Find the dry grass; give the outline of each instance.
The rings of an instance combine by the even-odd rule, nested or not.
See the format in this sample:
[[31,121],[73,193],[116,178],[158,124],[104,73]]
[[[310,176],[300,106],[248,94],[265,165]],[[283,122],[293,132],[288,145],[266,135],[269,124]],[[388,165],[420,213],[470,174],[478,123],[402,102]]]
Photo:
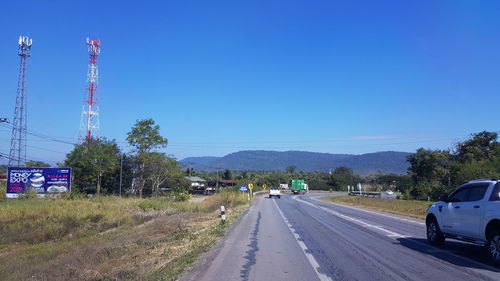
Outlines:
[[6,199],[6,182],[0,181],[0,202],[5,199]]
[[359,206],[382,211],[392,213],[414,217],[419,218],[425,218],[425,213],[428,207],[432,202],[425,201],[407,200],[388,199],[380,198],[371,198],[356,196],[333,196],[331,197],[326,197],[320,198],[323,200],[343,204],[355,206]]
[[211,196],[201,203],[175,202],[159,199],[126,199],[114,197],[94,199],[66,200],[0,200],[0,269],[0,280],[171,280],[175,280],[199,254],[209,248],[224,231],[217,211],[221,202],[226,202],[229,220],[235,219],[247,206],[247,201],[241,200],[240,195],[235,193]]

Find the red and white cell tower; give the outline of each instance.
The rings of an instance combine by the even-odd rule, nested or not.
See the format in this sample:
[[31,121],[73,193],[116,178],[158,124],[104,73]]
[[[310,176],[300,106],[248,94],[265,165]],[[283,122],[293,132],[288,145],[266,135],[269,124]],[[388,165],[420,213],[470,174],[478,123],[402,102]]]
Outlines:
[[98,79],[98,67],[97,60],[100,53],[100,40],[87,38],[86,42],[88,46],[89,56],[89,62],[87,76],[87,90],[82,111],[80,131],[80,140],[87,142],[93,138],[98,138],[99,136],[98,132],[99,128],[99,110],[97,93]]

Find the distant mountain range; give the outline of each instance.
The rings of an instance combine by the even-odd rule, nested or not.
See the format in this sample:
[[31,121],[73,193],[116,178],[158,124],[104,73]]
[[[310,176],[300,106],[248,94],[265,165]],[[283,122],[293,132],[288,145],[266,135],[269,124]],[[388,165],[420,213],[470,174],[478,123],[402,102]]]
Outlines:
[[355,173],[362,174],[366,174],[378,171],[385,173],[392,173],[401,174],[405,173],[410,164],[405,159],[410,153],[389,151],[363,154],[362,155],[340,154],[321,153],[298,151],[287,151],[283,152],[255,150],[256,151],[243,151],[232,153],[222,157],[189,157],[179,161],[187,167],[197,170],[204,170],[208,171],[218,169],[245,170],[280,170],[284,171],[289,166],[296,166],[296,171],[321,171],[325,172],[332,171],[337,167],[342,166],[346,166],[352,169]]

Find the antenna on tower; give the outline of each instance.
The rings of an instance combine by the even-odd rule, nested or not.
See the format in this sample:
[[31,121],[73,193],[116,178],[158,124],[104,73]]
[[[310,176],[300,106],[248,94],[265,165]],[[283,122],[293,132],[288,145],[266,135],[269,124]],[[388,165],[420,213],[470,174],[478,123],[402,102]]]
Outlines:
[[86,43],[88,46],[89,58],[89,62],[87,76],[87,90],[82,111],[79,139],[83,142],[88,142],[93,138],[98,138],[99,120],[99,109],[97,96],[98,76],[98,65],[97,60],[100,53],[100,40],[87,38]]
[[26,162],[26,143],[27,121],[27,94],[26,83],[27,59],[30,55],[32,43],[32,39],[25,36],[20,36],[18,41],[19,47],[18,55],[20,56],[20,66],[15,110],[13,124],[9,157],[9,166],[15,165],[20,166],[24,166]]

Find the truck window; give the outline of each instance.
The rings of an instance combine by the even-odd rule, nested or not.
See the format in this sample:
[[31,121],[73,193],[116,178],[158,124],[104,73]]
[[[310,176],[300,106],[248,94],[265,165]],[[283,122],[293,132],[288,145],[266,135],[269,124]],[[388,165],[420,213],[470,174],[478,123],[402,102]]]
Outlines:
[[469,191],[467,195],[466,201],[477,201],[482,200],[488,188],[489,184],[477,184],[479,185],[470,186],[472,187],[468,188]]
[[500,182],[498,182],[495,186],[489,200],[492,201],[500,201]]
[[467,194],[468,192],[467,187],[464,187],[458,190],[450,196],[450,201],[453,202],[462,202],[466,200]]
[[479,184],[469,184],[465,186],[464,186],[458,190],[450,196],[450,201],[453,202],[468,202],[481,200],[484,196],[488,188],[489,184],[487,183],[483,183]]

